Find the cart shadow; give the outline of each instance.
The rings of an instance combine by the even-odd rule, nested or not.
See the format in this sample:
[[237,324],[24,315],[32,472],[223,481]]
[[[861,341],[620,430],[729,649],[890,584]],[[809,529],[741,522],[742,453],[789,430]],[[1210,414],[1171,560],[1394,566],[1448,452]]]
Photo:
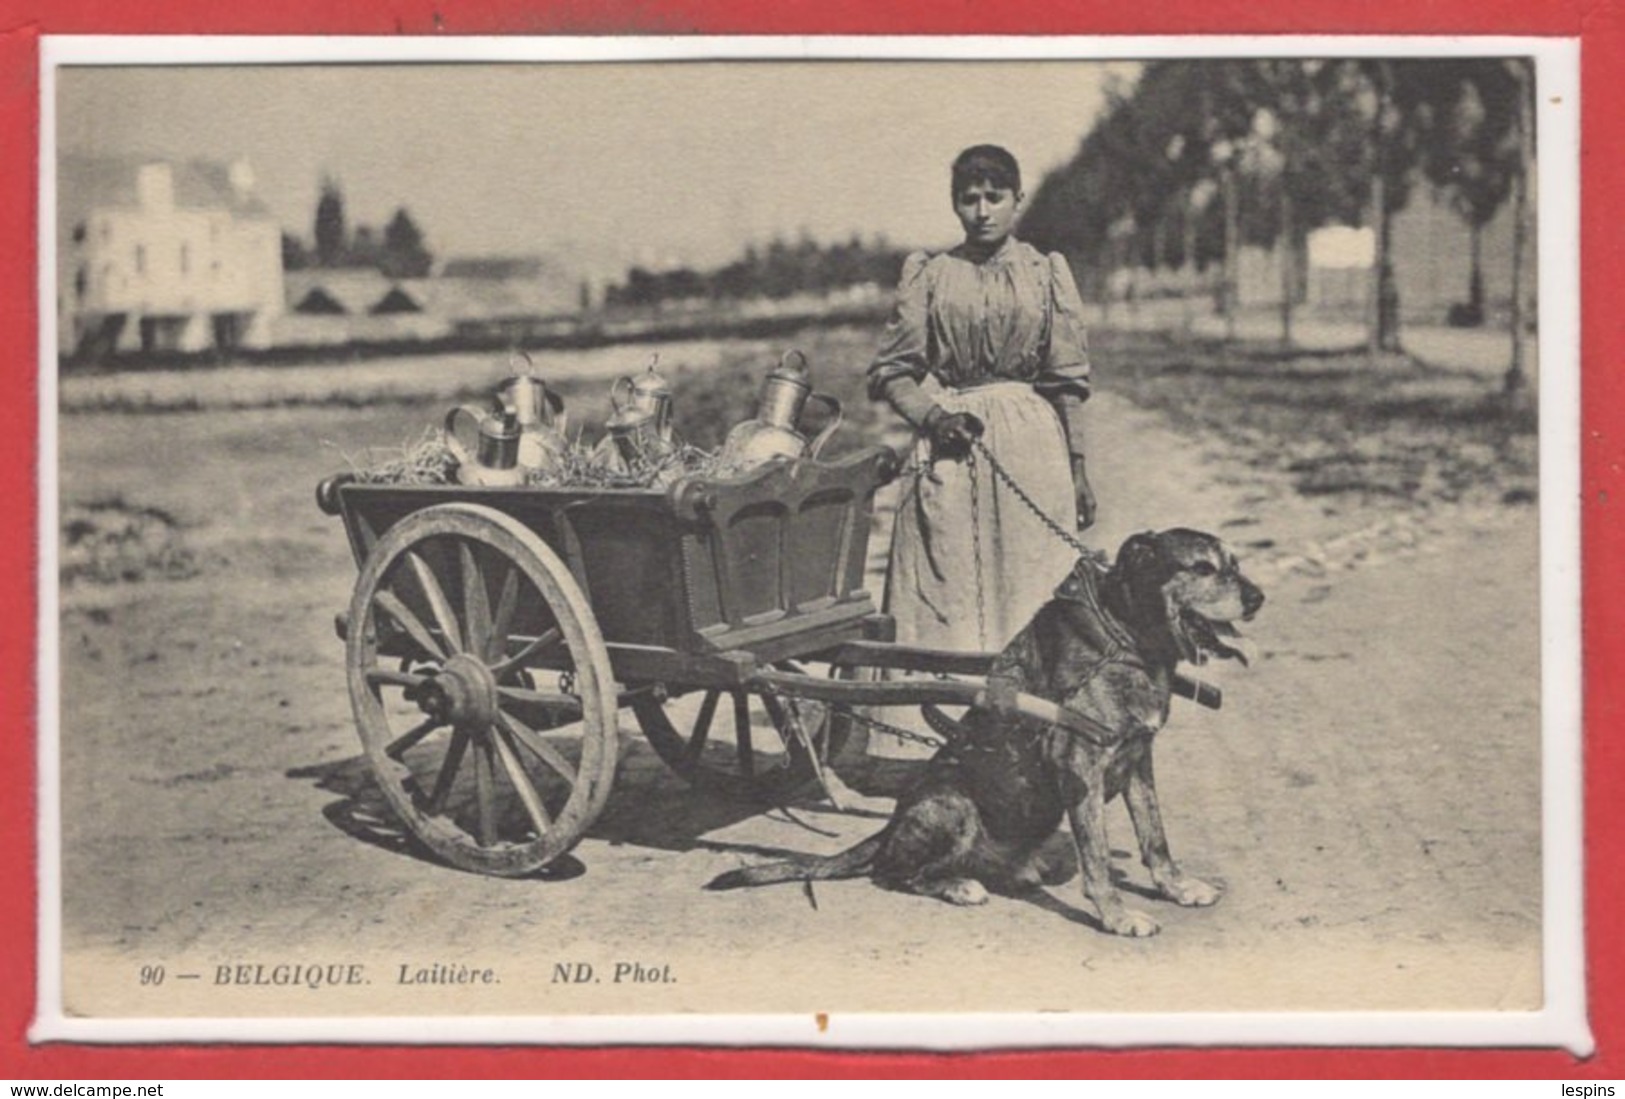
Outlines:
[[[327,804],[322,811],[324,818],[337,829],[352,838],[385,851],[439,867],[447,865],[402,826],[375,780],[366,757],[358,755],[345,760],[293,768],[284,773],[286,778],[297,780],[313,780],[317,789],[341,795],[340,800]],[[571,855],[565,855],[527,877],[541,880],[562,881],[578,877],[585,873],[585,866]]]
[[[720,794],[695,787],[667,768],[645,741],[636,737],[623,739],[615,792],[586,836],[615,845],[623,844],[679,853],[699,850],[779,857],[804,854],[805,850],[721,839],[718,834],[757,817],[770,817],[806,829],[810,834],[826,837],[832,834],[823,824],[833,812],[845,818],[884,821],[890,814],[871,805],[851,805],[837,812],[814,784],[807,786],[782,801],[758,800]],[[919,762],[869,758],[842,761],[837,769],[841,781],[864,802],[896,797],[918,773]]]
[[[723,851],[779,858],[805,852],[794,849],[732,842],[709,837],[756,817],[771,814],[827,836],[816,819],[834,811],[813,786],[782,803],[734,799],[694,788],[666,767],[642,738],[622,737],[615,787],[602,813],[585,834],[586,839],[680,853],[697,850]],[[325,820],[348,837],[390,853],[438,866],[444,863],[399,822],[363,754],[344,759],[291,768],[284,773],[287,779],[313,782],[317,789],[339,796],[321,809]],[[861,757],[842,760],[837,770],[843,783],[865,800],[895,798],[917,774],[923,761]],[[567,854],[531,876],[543,880],[568,880],[586,872],[581,861]],[[842,816],[883,820],[890,814],[869,806],[846,808]]]

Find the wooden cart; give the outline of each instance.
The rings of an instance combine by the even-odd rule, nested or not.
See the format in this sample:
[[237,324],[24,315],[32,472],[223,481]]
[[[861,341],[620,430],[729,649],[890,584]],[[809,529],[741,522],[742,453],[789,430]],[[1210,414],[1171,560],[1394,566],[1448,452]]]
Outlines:
[[[839,749],[849,726],[841,704],[974,703],[983,684],[965,680],[857,681],[852,669],[887,667],[985,677],[989,654],[952,654],[898,646],[863,583],[874,495],[899,469],[891,450],[876,447],[830,462],[779,462],[738,480],[685,478],[670,489],[565,490],[363,484],[343,475],[322,482],[316,496],[323,511],[341,516],[360,572],[348,610],[339,616],[354,716],[374,775],[400,819],[437,855],[460,868],[508,877],[533,872],[570,850],[592,823],[609,797],[617,762],[618,711],[628,707],[659,757],[696,786],[728,795],[775,800],[812,778],[821,761]],[[1076,717],[1023,695],[1022,711],[1072,724]],[[711,735],[723,709],[733,735]]]

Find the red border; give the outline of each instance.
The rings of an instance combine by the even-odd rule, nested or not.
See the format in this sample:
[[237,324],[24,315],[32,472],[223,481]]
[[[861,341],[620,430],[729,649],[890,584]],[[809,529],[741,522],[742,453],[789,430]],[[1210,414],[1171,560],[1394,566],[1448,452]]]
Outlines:
[[[39,33],[391,34],[674,33],[1060,34],[1291,33],[1531,34],[1581,37],[1583,118],[1582,282],[1588,302],[1605,302],[1625,283],[1623,124],[1611,89],[1625,63],[1625,0],[1442,0],[1380,7],[1365,0],[1255,0],[1249,5],[1190,0],[1134,5],[1112,0],[1001,0],[997,4],[945,5],[929,0],[783,0],[770,6],[753,0],[469,0],[437,6],[436,0],[284,0],[279,4],[223,5],[214,0],[163,0],[120,8],[98,0],[0,0],[0,146],[7,154],[0,182],[0,352],[12,389],[0,408],[0,432],[12,461],[0,463],[0,500],[34,501],[37,440],[35,232]],[[303,1047],[28,1047],[35,983],[35,800],[32,782],[12,782],[0,810],[0,1076],[21,1079],[291,1077],[749,1077],[864,1076],[1211,1078],[1277,1077],[1610,1079],[1625,1076],[1620,981],[1625,974],[1625,940],[1614,933],[1622,888],[1612,869],[1625,863],[1625,821],[1612,808],[1609,786],[1622,775],[1625,744],[1613,736],[1625,708],[1625,689],[1608,672],[1625,661],[1625,595],[1617,579],[1625,564],[1617,502],[1622,492],[1625,326],[1618,309],[1597,308],[1583,316],[1583,553],[1585,566],[1587,915],[1590,1001],[1598,1054],[1586,1062],[1555,1051],[1246,1050],[1018,1053],[945,1056],[834,1054],[788,1051],[475,1049]],[[12,505],[0,546],[0,601],[10,625],[0,639],[0,773],[33,776],[36,510]]]

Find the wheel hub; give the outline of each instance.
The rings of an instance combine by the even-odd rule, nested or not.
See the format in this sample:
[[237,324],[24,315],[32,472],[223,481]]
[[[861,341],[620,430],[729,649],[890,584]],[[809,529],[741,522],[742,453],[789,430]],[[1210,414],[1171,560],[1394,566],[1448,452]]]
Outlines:
[[436,675],[426,682],[418,700],[419,706],[424,712],[461,728],[476,729],[488,728],[494,721],[498,710],[496,681],[485,664],[476,658],[466,654],[459,654],[449,659]]

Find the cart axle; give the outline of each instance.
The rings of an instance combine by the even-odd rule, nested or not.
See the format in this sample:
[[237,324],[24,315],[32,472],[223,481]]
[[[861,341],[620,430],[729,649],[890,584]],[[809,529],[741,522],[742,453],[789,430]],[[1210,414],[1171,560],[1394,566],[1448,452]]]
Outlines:
[[459,654],[450,658],[437,674],[427,678],[416,694],[415,700],[423,712],[460,728],[474,731],[487,729],[495,722],[498,713],[497,684],[491,670],[475,657]]

